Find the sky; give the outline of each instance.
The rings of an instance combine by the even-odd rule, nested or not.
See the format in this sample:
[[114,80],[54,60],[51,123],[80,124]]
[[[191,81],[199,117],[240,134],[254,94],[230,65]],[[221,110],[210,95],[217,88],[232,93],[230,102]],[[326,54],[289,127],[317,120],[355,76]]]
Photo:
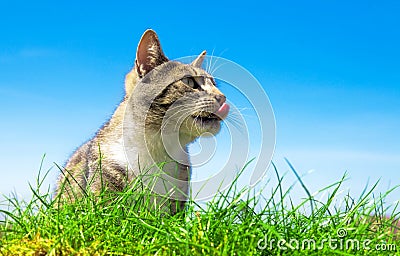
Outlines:
[[[132,67],[138,42],[143,32],[150,27],[158,33],[164,51],[170,59],[199,54],[203,50],[233,61],[248,70],[261,84],[271,103],[276,121],[276,140],[274,160],[280,172],[286,173],[289,186],[295,178],[284,161],[285,156],[303,177],[304,181],[312,193],[336,181],[347,171],[349,178],[344,187],[357,195],[365,186],[380,179],[378,190],[384,192],[390,187],[400,184],[400,30],[400,4],[396,1],[247,1],[239,3],[221,1],[176,3],[120,1],[112,3],[108,1],[0,1],[0,144],[0,194],[15,192],[25,199],[29,194],[28,182],[33,182],[38,172],[42,156],[46,154],[43,169],[49,168],[55,164],[63,165],[75,148],[91,137],[110,116],[122,98],[124,76]],[[58,173],[53,167],[45,184],[53,187]],[[399,189],[387,198],[389,203],[400,198]],[[298,185],[294,197],[305,197],[304,193]],[[239,100],[238,97],[227,94],[228,99]],[[274,176],[270,169],[267,175]]]

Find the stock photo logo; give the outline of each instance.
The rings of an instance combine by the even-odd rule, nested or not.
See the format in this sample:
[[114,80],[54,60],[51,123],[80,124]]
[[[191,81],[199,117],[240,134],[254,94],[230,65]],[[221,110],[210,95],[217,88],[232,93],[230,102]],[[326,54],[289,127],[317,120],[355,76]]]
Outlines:
[[[247,184],[253,186],[263,177],[271,161],[275,145],[275,120],[271,104],[263,88],[254,76],[239,64],[220,57],[208,56],[204,52],[196,58],[192,56],[181,58],[177,61],[169,61],[155,68],[144,76],[131,93],[124,117],[123,134],[125,154],[132,170],[139,170],[148,174],[161,173],[157,178],[144,179],[146,185],[155,193],[161,195],[169,195],[172,199],[187,200],[189,189],[197,200],[209,199],[226,188],[234,181],[235,173],[253,158],[251,173]],[[209,176],[194,180],[190,180],[189,166],[215,170]],[[132,140],[141,140],[141,144],[147,146],[140,149],[139,158],[136,150],[131,150]],[[236,104],[244,101],[247,103],[250,115],[243,114],[242,108]],[[183,94],[177,93],[175,87],[179,86],[182,82],[189,87]],[[159,158],[162,154],[156,150],[162,142],[161,148],[165,149],[169,159]],[[188,151],[188,146],[197,139],[197,151],[192,153]],[[141,126],[132,126],[132,119],[140,119]],[[161,130],[156,137],[153,129]],[[176,98],[162,96],[174,94]],[[158,166],[160,162],[164,162],[162,166]],[[217,162],[217,167],[212,163]]]
[[318,240],[312,238],[294,239],[295,238],[289,239],[270,239],[266,236],[263,238],[258,240],[257,246],[259,250],[273,250],[277,249],[281,251],[322,251],[326,249],[334,251],[383,251],[396,251],[396,244],[392,244],[384,242],[378,242],[374,240],[366,238],[361,238],[353,237],[346,228],[338,228],[336,231],[336,236],[331,236],[329,235],[325,238]]

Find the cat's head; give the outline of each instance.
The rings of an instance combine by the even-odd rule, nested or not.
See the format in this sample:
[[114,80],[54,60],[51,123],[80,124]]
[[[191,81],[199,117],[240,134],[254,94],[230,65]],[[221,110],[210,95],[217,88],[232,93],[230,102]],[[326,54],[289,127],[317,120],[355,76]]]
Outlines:
[[[225,94],[224,96],[217,87],[214,79],[211,75],[201,68],[206,52],[204,51],[190,64],[186,64],[170,61],[163,53],[160,42],[156,33],[152,30],[146,30],[139,43],[137,50],[135,64],[131,72],[126,77],[125,86],[127,98],[132,94],[142,94],[151,93],[146,89],[146,85],[135,91],[135,86],[146,79],[148,84],[155,83],[163,84],[164,79],[168,72],[168,79],[172,76],[176,78],[170,83],[164,84],[159,92],[155,95],[147,112],[146,125],[157,129],[161,128],[167,117],[169,125],[179,125],[179,133],[187,136],[192,139],[206,133],[216,134],[220,129],[220,122],[227,117],[229,110],[229,106],[226,102]],[[173,68],[166,67],[170,64]]]

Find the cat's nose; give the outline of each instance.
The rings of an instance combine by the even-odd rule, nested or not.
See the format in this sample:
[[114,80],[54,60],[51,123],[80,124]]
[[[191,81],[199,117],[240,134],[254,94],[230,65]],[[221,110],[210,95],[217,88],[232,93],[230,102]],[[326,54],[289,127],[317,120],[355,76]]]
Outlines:
[[222,95],[223,94],[219,94],[215,96],[215,98],[220,105],[222,105],[226,100],[226,96]]

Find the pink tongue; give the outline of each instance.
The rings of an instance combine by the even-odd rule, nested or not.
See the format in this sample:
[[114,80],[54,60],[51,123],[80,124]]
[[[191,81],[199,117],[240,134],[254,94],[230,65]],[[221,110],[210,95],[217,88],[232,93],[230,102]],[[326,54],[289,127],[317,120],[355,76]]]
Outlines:
[[225,119],[227,116],[229,112],[230,107],[227,103],[223,103],[220,107],[214,114],[215,114],[222,119]]

